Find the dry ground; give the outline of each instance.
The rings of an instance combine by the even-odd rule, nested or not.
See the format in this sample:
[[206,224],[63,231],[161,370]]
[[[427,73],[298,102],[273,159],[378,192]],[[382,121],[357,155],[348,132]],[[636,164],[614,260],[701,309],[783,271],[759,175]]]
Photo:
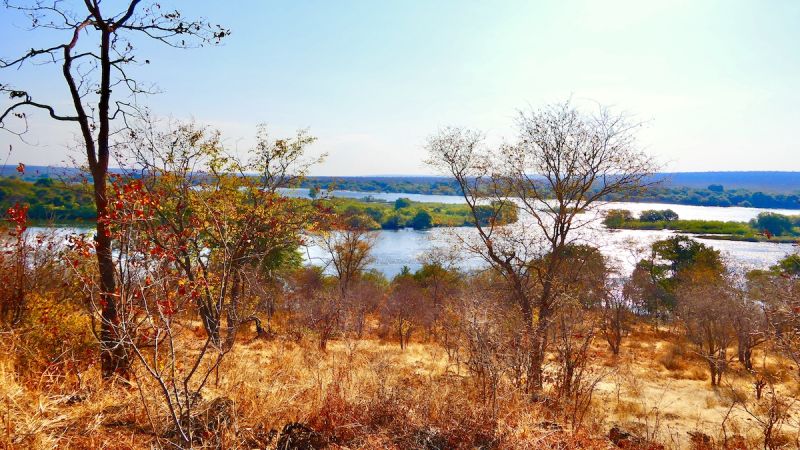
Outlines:
[[[234,426],[216,443],[226,448],[261,448],[276,444],[274,431],[295,421],[325,433],[325,441],[335,448],[479,447],[492,445],[499,448],[614,448],[605,436],[612,425],[618,424],[672,448],[692,448],[689,432],[700,430],[719,444],[726,436],[743,435],[748,448],[759,448],[760,436],[757,419],[732,406],[734,395],[752,394],[751,376],[732,372],[727,378],[728,386],[712,391],[702,362],[673,336],[643,328],[626,340],[622,356],[613,360],[600,340],[596,344],[597,373],[604,373],[583,430],[574,435],[549,423],[556,419],[546,407],[532,405],[512,389],[501,390],[496,404],[485,404],[463,369],[449,363],[444,350],[433,344],[412,344],[404,351],[396,344],[372,340],[332,341],[327,352],[318,351],[313,342],[272,341],[256,340],[238,345],[211,379],[203,398],[229,397],[235,404]],[[167,425],[154,406],[157,392],[146,386],[142,391],[123,381],[104,386],[93,369],[79,377],[46,376],[23,380],[16,378],[9,355],[0,358],[0,415],[5,436],[1,443],[7,448],[147,448],[159,444],[171,448],[156,436],[140,399],[149,398],[155,426],[165,431]],[[777,387],[787,395],[796,395],[798,389],[786,376]],[[787,424],[781,431],[790,446],[798,431]],[[780,363],[768,359],[767,368],[777,373]]]

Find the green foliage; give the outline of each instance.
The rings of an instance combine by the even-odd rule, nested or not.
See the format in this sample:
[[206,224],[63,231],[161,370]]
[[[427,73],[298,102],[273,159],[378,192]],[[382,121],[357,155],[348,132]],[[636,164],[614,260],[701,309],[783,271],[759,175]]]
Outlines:
[[732,206],[766,208],[800,209],[800,196],[796,193],[767,193],[759,191],[752,191],[745,189],[721,189],[699,188],[679,186],[671,187],[651,187],[639,193],[634,197],[616,196],[609,196],[604,200],[611,201],[631,201],[679,204],[702,206],[720,206],[725,207]]
[[92,221],[96,216],[92,193],[88,185],[76,183],[70,184],[49,178],[40,178],[34,182],[26,181],[16,178],[0,178],[0,211],[5,211],[16,203],[29,205],[28,216],[32,221],[52,221],[61,222]]
[[[333,198],[328,200],[335,213],[344,216],[348,221],[352,220],[366,229],[381,229],[394,230],[409,227],[417,229],[425,229],[433,227],[450,227],[469,226],[473,224],[474,219],[468,206],[463,204],[425,203],[409,201],[407,205],[397,210],[395,202],[370,201],[347,198]],[[486,212],[479,211],[479,215],[486,214],[483,218],[485,224],[491,217],[495,217],[499,224],[512,223],[517,220],[517,209],[511,202],[503,205],[497,204],[485,206]]]
[[[727,189],[721,184],[702,184],[698,186],[664,186],[650,187],[632,196],[626,195],[609,196],[603,200],[612,201],[635,201],[693,205],[702,206],[732,206],[768,208],[800,209],[800,195],[788,189],[781,192],[766,192],[771,188],[769,183],[750,185],[746,188],[739,187],[733,182],[725,182]],[[455,180],[448,178],[432,177],[310,177],[302,186],[307,187],[323,184],[329,184],[337,188],[355,191],[453,195],[462,195],[461,191]],[[791,182],[784,185],[792,186]]]
[[672,221],[676,220],[679,218],[677,213],[670,209],[664,210],[645,210],[640,213],[639,220],[645,222]]
[[427,211],[423,210],[419,210],[416,214],[411,221],[411,225],[413,229],[418,230],[428,229],[432,227],[432,216]]
[[[772,213],[763,213],[749,223],[743,222],[703,220],[678,220],[675,213],[676,219],[667,220],[665,214],[669,214],[670,210],[660,211],[644,211],[638,220],[632,218],[629,211],[621,210],[609,210],[603,223],[609,228],[618,229],[645,230],[661,230],[666,229],[686,233],[709,235],[718,235],[737,240],[750,240],[754,241],[774,239],[780,242],[781,239],[791,241],[800,235],[796,227],[800,222],[800,216],[788,216]],[[765,229],[773,235],[769,238],[762,235]]]
[[394,204],[394,208],[399,210],[411,206],[411,200],[407,198],[399,198],[395,200]]
[[677,274],[686,269],[702,267],[721,272],[724,268],[719,251],[707,246],[688,237],[684,236],[676,236],[663,240],[657,241],[651,245],[653,253],[657,259],[666,263],[673,274]]
[[777,273],[783,274],[791,276],[795,276],[800,275],[800,254],[795,253],[788,255],[781,260],[775,265],[771,267],[771,270]]
[[389,230],[395,230],[403,228],[403,220],[401,216],[397,214],[392,214],[387,217],[387,219],[381,224],[381,228]]
[[751,226],[759,230],[767,231],[774,236],[789,235],[794,233],[794,226],[798,218],[799,217],[791,218],[791,217],[775,213],[762,212],[757,217],[751,221]]
[[651,247],[651,256],[638,262],[633,274],[631,283],[627,288],[636,303],[649,314],[657,315],[668,314],[675,310],[678,285],[685,280],[707,280],[718,279],[725,270],[719,251],[685,236],[676,236],[667,239],[654,242]]
[[606,227],[615,229],[618,228],[622,228],[624,223],[629,222],[634,220],[632,215],[630,211],[621,209],[613,209],[605,212],[605,217],[603,222]]
[[480,205],[476,207],[476,215],[480,224],[488,224],[492,221],[494,221],[498,224],[513,223],[518,220],[518,209],[513,203],[507,202],[493,201],[488,205]]

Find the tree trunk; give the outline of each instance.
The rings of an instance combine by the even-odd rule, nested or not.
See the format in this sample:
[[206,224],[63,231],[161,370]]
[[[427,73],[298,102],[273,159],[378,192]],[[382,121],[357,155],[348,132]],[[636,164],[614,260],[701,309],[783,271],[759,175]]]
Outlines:
[[129,364],[127,352],[118,332],[119,320],[114,263],[113,259],[110,232],[105,218],[108,211],[108,203],[105,170],[101,167],[93,170],[94,195],[97,211],[97,230],[95,238],[96,256],[98,263],[100,282],[101,328],[100,335],[101,359],[101,370],[103,378],[108,378],[116,373],[124,376],[127,372]]

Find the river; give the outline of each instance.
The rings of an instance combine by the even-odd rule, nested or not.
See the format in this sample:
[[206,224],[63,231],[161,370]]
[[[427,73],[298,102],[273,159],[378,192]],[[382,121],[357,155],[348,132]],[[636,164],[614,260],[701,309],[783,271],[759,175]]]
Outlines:
[[[646,209],[672,209],[683,219],[734,221],[746,222],[763,212],[774,212],[789,215],[800,214],[800,211],[736,207],[710,207],[653,203],[609,202],[600,205],[594,216],[584,218],[588,225],[576,233],[577,241],[597,246],[623,274],[629,273],[646,248],[654,241],[667,238],[676,234],[668,230],[651,231],[647,230],[607,230],[597,218],[607,209],[628,209],[635,215]],[[436,228],[419,232],[411,229],[376,231],[377,239],[372,254],[373,260],[369,267],[379,271],[388,277],[395,276],[406,265],[413,271],[421,266],[420,259],[435,249],[457,255],[455,264],[465,270],[480,268],[484,264],[479,258],[459,249],[456,235],[468,238],[473,229]],[[768,267],[796,249],[793,244],[696,239],[719,250],[728,264],[735,269],[744,270]],[[331,195],[337,197],[362,198],[368,196],[378,200],[392,201],[402,197],[421,202],[464,203],[463,197],[457,196],[393,193],[368,193],[348,191],[333,191]],[[306,260],[312,263],[324,263],[325,255],[320,247],[310,246],[305,253]],[[309,192],[305,189],[286,190],[287,195],[304,196]]]
[[[587,225],[575,233],[578,243],[586,243],[598,247],[613,265],[623,274],[630,273],[643,251],[654,241],[672,236],[674,232],[667,230],[652,231],[646,230],[607,230],[599,221],[602,211],[609,209],[628,209],[635,215],[646,209],[672,209],[683,219],[738,221],[748,221],[762,212],[774,212],[791,215],[800,213],[792,210],[767,209],[736,207],[712,207],[650,203],[611,202],[600,205],[593,216],[583,217]],[[396,275],[407,265],[412,271],[422,266],[421,259],[431,252],[447,253],[454,256],[452,262],[458,267],[464,270],[478,269],[485,264],[481,259],[459,248],[458,238],[467,239],[474,237],[475,231],[471,228],[449,228],[444,227],[421,231],[409,229],[376,231],[376,240],[369,269],[374,269],[389,277]],[[749,242],[697,239],[701,242],[719,250],[728,264],[735,269],[742,270],[768,267],[796,249],[795,245],[764,242]],[[331,196],[357,198],[369,196],[377,200],[393,201],[401,197],[420,202],[463,203],[463,198],[458,196],[393,193],[368,193],[348,191],[332,191]],[[305,261],[314,264],[324,264],[325,255],[321,248],[311,244],[304,252]],[[283,193],[294,196],[307,196],[308,189],[286,189]],[[91,229],[65,228],[61,232],[87,232]],[[525,217],[521,215],[520,222],[526,222]],[[31,227],[30,232],[35,233],[37,229]]]

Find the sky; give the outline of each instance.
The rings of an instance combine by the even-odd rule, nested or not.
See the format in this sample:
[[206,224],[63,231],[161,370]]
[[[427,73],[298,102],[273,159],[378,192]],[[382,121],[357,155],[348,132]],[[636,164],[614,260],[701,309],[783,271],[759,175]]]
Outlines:
[[[161,92],[144,100],[160,116],[196,121],[220,129],[231,152],[244,155],[252,143],[257,123],[266,123],[276,136],[287,136],[304,127],[318,139],[310,151],[328,154],[326,161],[311,172],[318,175],[432,174],[423,162],[425,138],[445,126],[456,125],[482,129],[493,143],[515,138],[514,119],[518,112],[571,98],[578,107],[609,106],[646,124],[638,133],[639,145],[661,163],[664,171],[761,170],[800,171],[800,145],[796,137],[800,124],[800,2],[794,0],[748,1],[449,1],[227,1],[195,0],[178,4],[187,17],[201,16],[231,28],[233,34],[218,46],[184,51],[136,39],[140,60],[149,59],[151,63],[134,69],[139,80],[155,83]],[[24,141],[0,130],[0,158],[6,159],[9,146],[14,147],[7,163],[58,164],[81,156],[75,149],[75,129],[33,112]],[[0,70],[0,83],[10,83],[60,107],[69,108],[65,83],[51,67],[29,66],[19,70]],[[25,29],[25,18],[7,10],[0,12],[0,55],[9,58],[53,37]]]

